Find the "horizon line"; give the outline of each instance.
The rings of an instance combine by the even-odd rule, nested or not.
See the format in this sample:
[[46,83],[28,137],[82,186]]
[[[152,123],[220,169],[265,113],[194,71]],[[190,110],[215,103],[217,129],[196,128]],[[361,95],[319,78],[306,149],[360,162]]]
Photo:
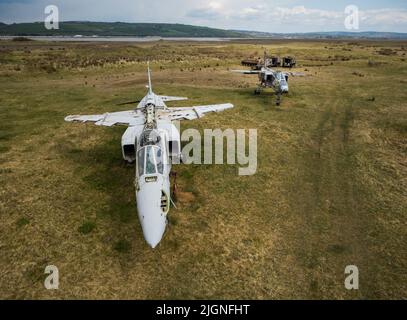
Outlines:
[[[362,31],[346,30],[338,31],[340,30],[326,31],[322,31],[292,32],[278,32],[260,31],[244,29],[224,29],[216,27],[211,27],[202,25],[198,25],[182,23],[155,22],[136,22],[114,21],[105,21],[83,20],[65,20],[58,23],[112,23],[135,24],[151,24],[178,25],[182,25],[186,26],[206,28],[226,31],[245,32],[250,32],[270,34],[300,34],[323,33],[352,33],[356,34],[361,33],[386,33],[403,34],[407,34],[407,31],[403,32],[397,31],[380,31],[370,30]],[[3,24],[9,26],[16,24],[45,23],[42,21],[38,21],[16,22],[8,23],[0,21],[0,24]]]

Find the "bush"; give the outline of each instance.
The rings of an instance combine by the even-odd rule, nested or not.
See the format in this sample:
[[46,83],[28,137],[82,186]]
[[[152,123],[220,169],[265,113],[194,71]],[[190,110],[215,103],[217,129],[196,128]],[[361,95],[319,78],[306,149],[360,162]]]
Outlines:
[[11,40],[14,41],[22,41],[20,42],[28,41],[32,41],[34,40],[24,37],[15,37]]

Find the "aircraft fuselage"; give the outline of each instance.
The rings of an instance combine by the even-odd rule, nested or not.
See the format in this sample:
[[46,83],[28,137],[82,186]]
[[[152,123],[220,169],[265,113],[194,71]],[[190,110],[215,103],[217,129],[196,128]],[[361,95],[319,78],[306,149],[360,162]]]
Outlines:
[[135,190],[138,214],[144,237],[147,242],[152,248],[156,247],[163,237],[167,223],[167,215],[170,209],[171,197],[171,187],[170,182],[171,164],[174,157],[180,160],[180,134],[178,129],[168,120],[157,120],[155,112],[160,108],[166,108],[165,104],[160,97],[150,92],[140,103],[138,107],[145,111],[146,124],[140,125],[132,126],[127,129],[122,138],[122,151],[124,160],[130,163],[136,162]]

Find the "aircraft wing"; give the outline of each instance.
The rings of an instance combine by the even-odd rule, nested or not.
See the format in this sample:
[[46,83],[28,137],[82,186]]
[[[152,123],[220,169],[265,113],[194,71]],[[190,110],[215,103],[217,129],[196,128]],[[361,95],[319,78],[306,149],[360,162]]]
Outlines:
[[187,97],[183,97],[167,96],[160,96],[161,98],[164,102],[173,101],[179,101],[188,100],[188,98]]
[[261,70],[233,70],[231,71],[235,73],[248,74],[257,74],[261,73]]
[[71,122],[80,122],[85,123],[90,122],[94,123],[99,126],[105,126],[109,127],[117,125],[123,125],[132,126],[142,124],[145,122],[145,118],[142,112],[131,110],[132,111],[127,111],[108,113],[103,114],[99,115],[71,115],[66,117],[64,121]]
[[177,120],[193,120],[198,118],[202,118],[206,113],[215,112],[220,112],[234,107],[233,104],[227,103],[229,104],[220,104],[214,105],[198,106],[178,108],[169,108],[165,110],[160,111],[159,118],[163,119],[168,119],[172,121]]

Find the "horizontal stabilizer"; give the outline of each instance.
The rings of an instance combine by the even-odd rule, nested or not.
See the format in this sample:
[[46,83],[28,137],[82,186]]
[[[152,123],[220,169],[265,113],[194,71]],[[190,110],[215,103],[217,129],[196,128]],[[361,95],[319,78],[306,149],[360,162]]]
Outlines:
[[167,96],[160,96],[160,97],[164,102],[175,101],[179,101],[188,100],[188,98],[187,97],[183,97]]

